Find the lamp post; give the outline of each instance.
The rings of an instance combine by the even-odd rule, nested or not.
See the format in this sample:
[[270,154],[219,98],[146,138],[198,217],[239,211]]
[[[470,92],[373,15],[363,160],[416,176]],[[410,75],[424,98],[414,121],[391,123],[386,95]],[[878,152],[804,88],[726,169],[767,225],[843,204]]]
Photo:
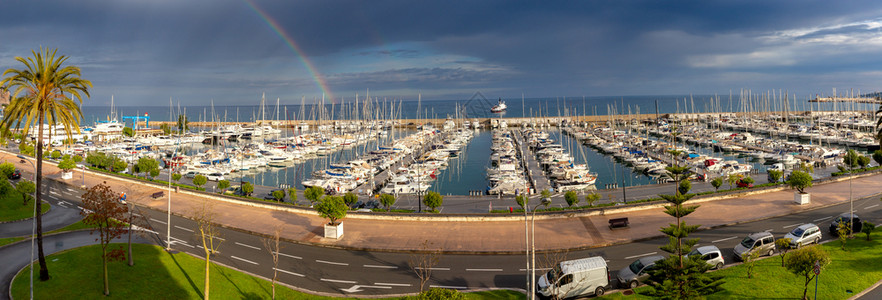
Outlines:
[[534,207],[531,213],[531,233],[532,231],[531,240],[531,265],[530,270],[531,274],[529,283],[531,288],[530,293],[530,298],[535,300],[535,284],[531,282],[535,279],[535,272],[536,268],[535,263],[535,214],[536,210],[540,205],[545,206],[549,205],[551,202],[551,198],[542,198],[541,202]]
[[[34,252],[36,229],[37,208],[36,207],[36,193],[38,192],[35,188],[34,195],[34,213],[32,230],[31,243],[31,258],[29,263],[32,263],[34,260]],[[22,159],[22,161],[28,161],[32,166],[35,171],[32,175],[32,181],[35,181],[36,169],[34,162],[33,162],[26,157],[22,155],[17,155],[18,158]],[[31,266],[30,271],[30,299],[33,300],[33,266]]]

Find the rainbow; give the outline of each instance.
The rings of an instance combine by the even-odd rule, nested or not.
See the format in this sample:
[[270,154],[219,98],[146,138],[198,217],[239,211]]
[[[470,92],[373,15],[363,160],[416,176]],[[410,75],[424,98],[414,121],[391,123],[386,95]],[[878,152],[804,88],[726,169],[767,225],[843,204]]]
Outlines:
[[297,56],[306,68],[322,93],[327,96],[333,101],[334,97],[326,81],[320,73],[316,69],[312,62],[307,59],[307,57],[299,46],[295,41],[278,23],[276,20],[271,17],[250,0],[243,0],[253,11],[257,13],[266,24],[282,39]]

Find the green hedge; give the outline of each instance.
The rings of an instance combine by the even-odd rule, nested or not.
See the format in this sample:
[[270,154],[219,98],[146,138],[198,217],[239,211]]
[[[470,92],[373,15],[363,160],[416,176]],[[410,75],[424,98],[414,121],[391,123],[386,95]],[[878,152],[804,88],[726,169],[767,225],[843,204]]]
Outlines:
[[830,175],[835,176],[839,176],[852,173],[860,173],[868,171],[872,171],[880,169],[882,166],[874,166],[876,167],[864,168],[856,169],[843,171],[835,172]]

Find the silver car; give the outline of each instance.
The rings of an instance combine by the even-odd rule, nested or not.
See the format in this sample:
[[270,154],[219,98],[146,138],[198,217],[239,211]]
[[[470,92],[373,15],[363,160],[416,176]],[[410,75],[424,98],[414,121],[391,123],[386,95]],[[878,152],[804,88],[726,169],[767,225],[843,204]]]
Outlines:
[[822,237],[821,232],[818,226],[814,224],[808,223],[809,224],[804,224],[794,229],[790,233],[786,234],[784,238],[790,238],[790,248],[799,248],[804,245],[813,243],[818,244]]
[[687,257],[698,256],[701,260],[706,262],[714,269],[721,269],[725,262],[721,251],[718,247],[714,246],[702,246],[692,251],[685,256]]
[[742,260],[742,255],[756,252],[761,255],[766,254],[772,256],[776,250],[774,236],[768,232],[760,232],[751,234],[747,237],[739,244],[734,247],[734,258],[737,260]]
[[657,262],[664,259],[664,257],[659,255],[654,255],[640,258],[631,263],[629,266],[622,269],[618,272],[617,277],[619,282],[619,286],[634,289],[640,284],[640,282],[649,276],[648,272],[653,268]]

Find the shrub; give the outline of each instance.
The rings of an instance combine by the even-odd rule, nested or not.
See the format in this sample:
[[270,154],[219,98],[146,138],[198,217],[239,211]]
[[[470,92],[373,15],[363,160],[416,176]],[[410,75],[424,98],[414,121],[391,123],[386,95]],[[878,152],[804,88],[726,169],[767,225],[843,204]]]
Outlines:
[[423,200],[424,204],[428,207],[434,212],[436,208],[441,206],[443,202],[443,196],[442,196],[438,193],[430,190]]
[[577,195],[575,191],[567,191],[564,196],[565,200],[570,207],[571,207],[579,202],[580,200]]
[[245,181],[247,182],[242,182],[240,189],[245,196],[249,196],[253,193],[254,189],[253,185],[249,182]]
[[792,172],[788,181],[789,186],[798,190],[800,194],[805,194],[804,189],[812,186],[812,179],[811,175],[802,171],[796,170]]
[[343,195],[343,197],[344,203],[349,207],[351,208],[358,200],[358,196],[351,192],[348,192]]
[[50,157],[55,160],[56,160],[62,157],[62,153],[59,150],[55,150],[51,152]]
[[329,225],[337,225],[336,221],[345,217],[347,208],[341,197],[337,196],[324,196],[321,200],[319,204],[315,205],[316,211],[323,217],[329,219]]
[[203,175],[199,174],[195,176],[192,181],[194,185],[198,186],[196,187],[202,187],[206,182],[207,184],[207,178]]
[[309,200],[311,204],[315,203],[317,201],[323,196],[325,192],[324,189],[320,188],[321,187],[311,186],[313,187],[308,187],[304,192],[305,197]]
[[273,198],[277,201],[281,202],[284,199],[285,195],[285,191],[281,190],[274,190],[272,193]]
[[588,205],[588,207],[593,207],[595,202],[599,200],[601,197],[600,195],[593,192],[591,194],[587,194],[585,197],[586,202]]
[[217,184],[217,188],[221,190],[220,193],[223,193],[226,189],[230,187],[230,182],[227,180],[220,180]]
[[781,178],[783,175],[783,171],[777,170],[769,170],[768,172],[768,176],[769,182],[778,182]]
[[416,299],[421,300],[461,300],[466,299],[465,295],[456,290],[439,288],[431,288],[428,290],[424,291],[416,296]]
[[3,162],[5,163],[0,164],[0,176],[2,176],[2,179],[7,179],[11,176],[15,169],[15,166],[11,163],[7,162]]
[[177,182],[178,181],[182,178],[182,175],[178,173],[174,173],[173,175],[172,173],[172,179]]
[[721,185],[722,185],[723,181],[724,180],[720,177],[716,177],[718,178],[714,178],[711,182],[711,185],[716,189],[714,190],[718,190]]
[[287,189],[287,192],[292,202],[296,201],[297,199],[297,190],[295,187],[291,187]]
[[388,210],[386,211],[391,211],[391,206],[395,204],[396,200],[395,196],[390,194],[381,194],[379,197],[379,202]]
[[66,172],[68,172],[73,169],[76,168],[76,163],[72,160],[68,158],[63,160],[57,165],[59,169],[61,169]]

